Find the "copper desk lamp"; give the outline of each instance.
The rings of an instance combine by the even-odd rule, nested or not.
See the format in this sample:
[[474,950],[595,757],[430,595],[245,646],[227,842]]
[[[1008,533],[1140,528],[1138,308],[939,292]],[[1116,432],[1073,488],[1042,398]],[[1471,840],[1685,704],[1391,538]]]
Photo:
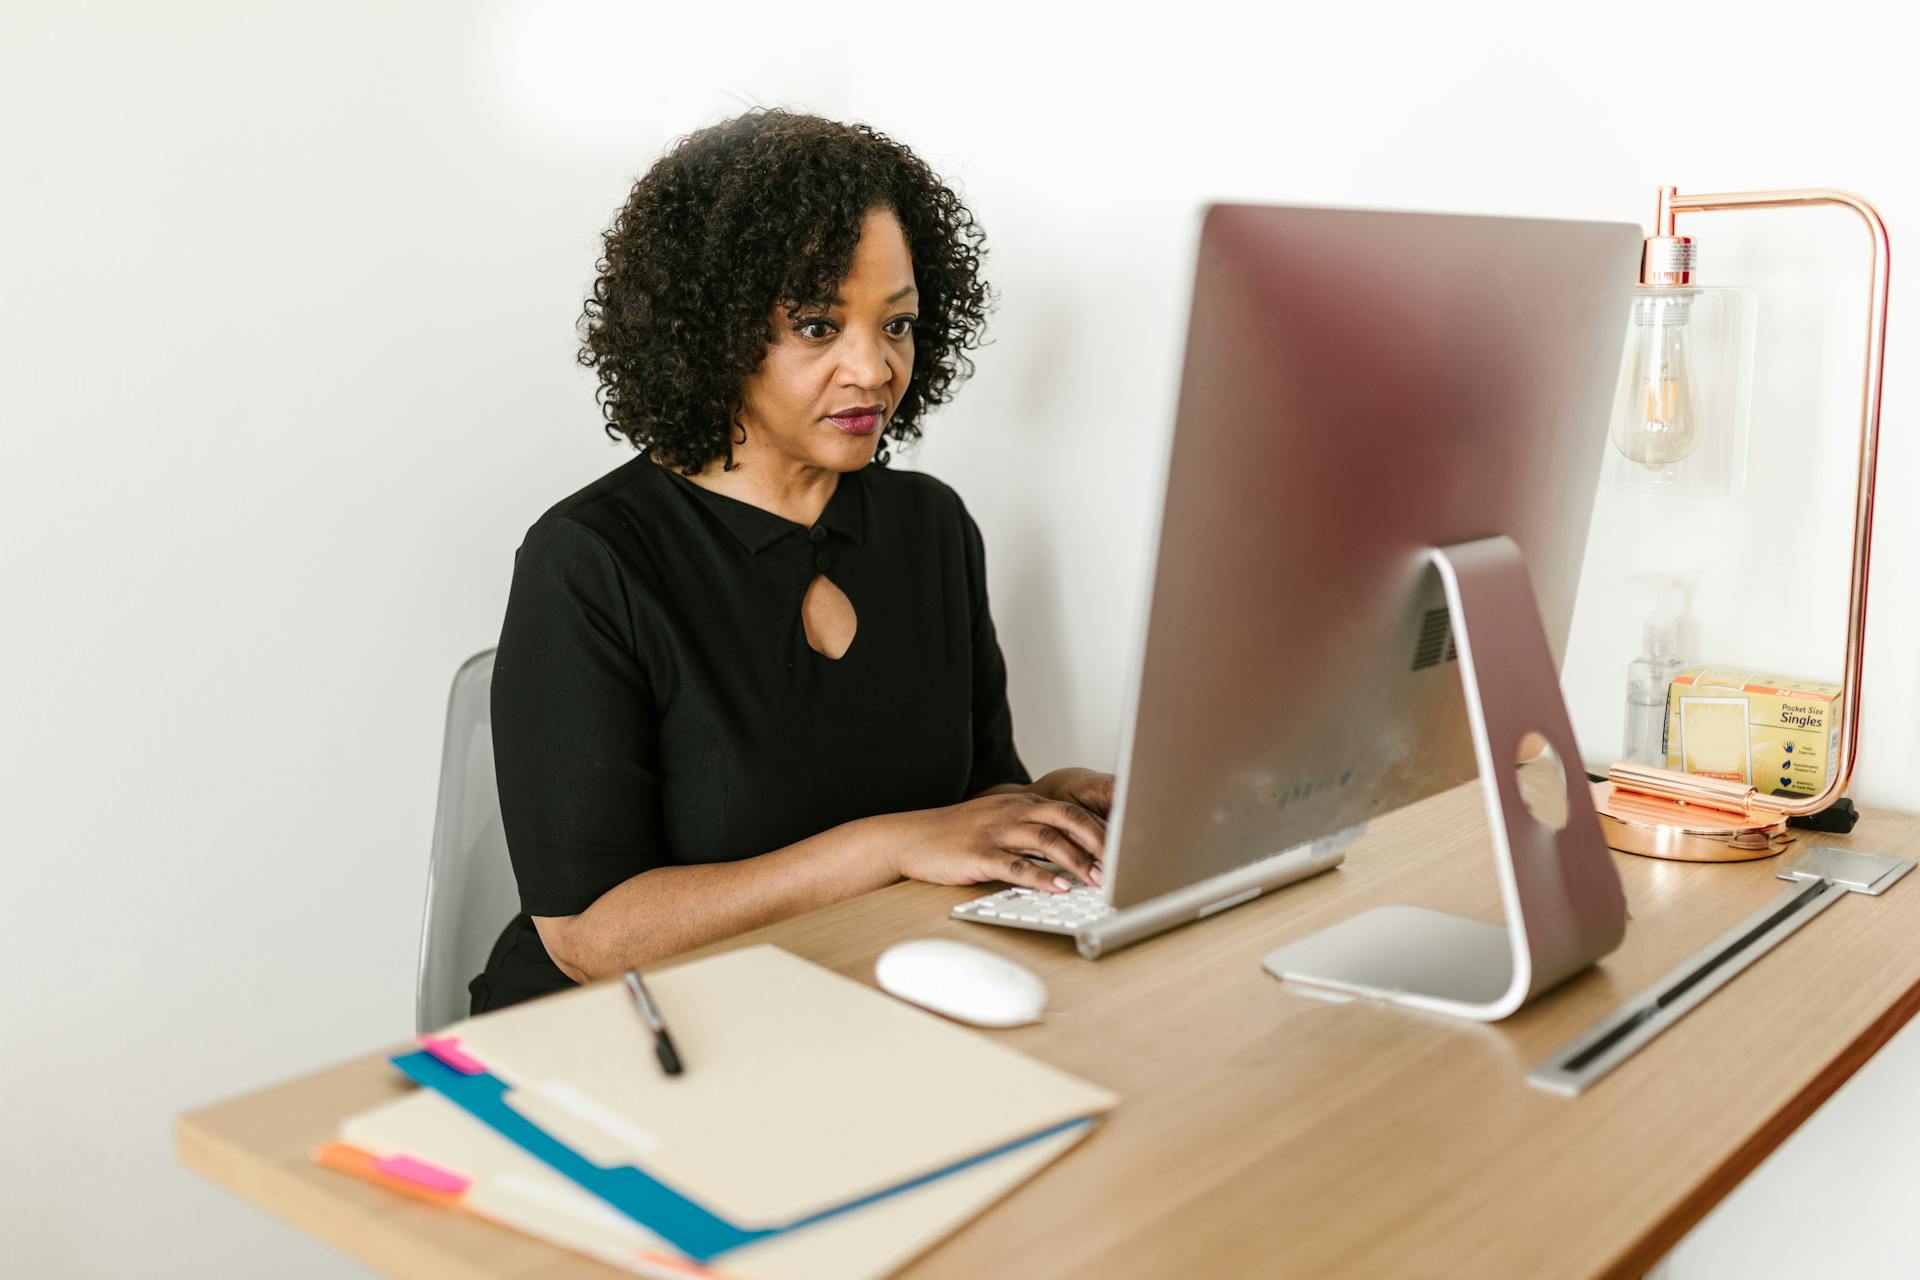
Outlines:
[[1775,855],[1793,840],[1786,820],[1819,812],[1834,802],[1849,784],[1857,756],[1874,491],[1883,372],[1890,256],[1886,229],[1878,212],[1863,198],[1837,189],[1813,189],[1682,195],[1669,186],[1660,190],[1654,234],[1645,241],[1636,306],[1673,306],[1693,283],[1693,240],[1674,231],[1678,213],[1839,206],[1852,210],[1864,222],[1871,244],[1869,307],[1859,440],[1858,469],[1838,747],[1825,787],[1815,795],[1795,799],[1761,794],[1753,786],[1625,761],[1614,762],[1607,780],[1593,784],[1594,801],[1608,845],[1619,851],[1685,861],[1743,861]]

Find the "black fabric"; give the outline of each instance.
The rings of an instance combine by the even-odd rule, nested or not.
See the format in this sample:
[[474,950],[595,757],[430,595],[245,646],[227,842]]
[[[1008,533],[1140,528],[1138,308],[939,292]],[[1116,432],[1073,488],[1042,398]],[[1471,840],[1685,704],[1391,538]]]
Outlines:
[[[813,528],[707,490],[642,455],[557,505],[531,527],[518,553],[492,680],[492,726],[502,814],[523,912],[507,929],[471,990],[476,1013],[571,985],[547,955],[529,917],[575,915],[621,882],[655,867],[751,858],[864,816],[950,805],[1000,783],[1031,781],[1014,747],[1004,665],[988,609],[982,537],[957,495],[933,477],[872,467],[844,475]],[[838,661],[808,647],[799,609],[805,590],[820,572],[843,590],[858,616],[854,640]]]

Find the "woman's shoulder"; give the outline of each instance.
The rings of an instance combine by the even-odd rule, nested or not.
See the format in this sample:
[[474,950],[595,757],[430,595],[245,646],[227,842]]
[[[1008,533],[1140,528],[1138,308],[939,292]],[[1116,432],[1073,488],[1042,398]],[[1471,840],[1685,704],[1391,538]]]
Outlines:
[[671,479],[646,454],[639,454],[550,506],[527,528],[520,555],[541,558],[607,558],[629,567],[652,560],[660,549],[675,541]]
[[513,559],[514,596],[527,608],[558,608],[561,601],[608,618],[625,618],[633,633],[631,642],[644,648],[653,604],[671,595],[671,572],[662,566],[672,557],[664,553],[671,540],[660,515],[670,482],[645,455],[638,455],[553,504],[528,527]]
[[674,530],[668,510],[673,506],[670,481],[644,453],[629,460],[552,505],[528,527],[514,556],[514,578],[545,582],[566,598],[632,607],[670,595],[676,546],[683,538]]
[[635,517],[643,515],[657,505],[658,465],[641,453],[550,506],[533,524],[532,529],[539,530],[563,524],[572,524],[597,532],[632,527]]

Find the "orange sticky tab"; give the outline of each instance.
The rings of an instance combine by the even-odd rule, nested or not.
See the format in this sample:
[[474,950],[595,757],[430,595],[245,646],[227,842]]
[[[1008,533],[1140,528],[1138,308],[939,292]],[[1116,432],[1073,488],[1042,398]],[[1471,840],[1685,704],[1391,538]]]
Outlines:
[[324,1167],[379,1185],[393,1191],[435,1204],[457,1206],[461,1198],[459,1193],[436,1189],[420,1182],[397,1176],[381,1168],[381,1159],[368,1151],[335,1140],[315,1151],[314,1159]]

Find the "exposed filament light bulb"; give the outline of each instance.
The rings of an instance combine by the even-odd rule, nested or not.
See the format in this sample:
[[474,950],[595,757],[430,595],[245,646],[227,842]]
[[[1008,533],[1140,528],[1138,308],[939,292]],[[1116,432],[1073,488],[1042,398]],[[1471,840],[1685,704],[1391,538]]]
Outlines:
[[1634,299],[1631,361],[1611,431],[1612,441],[1624,456],[1657,472],[1688,457],[1700,440],[1689,361],[1687,318],[1694,291],[1661,288],[1641,290]]

